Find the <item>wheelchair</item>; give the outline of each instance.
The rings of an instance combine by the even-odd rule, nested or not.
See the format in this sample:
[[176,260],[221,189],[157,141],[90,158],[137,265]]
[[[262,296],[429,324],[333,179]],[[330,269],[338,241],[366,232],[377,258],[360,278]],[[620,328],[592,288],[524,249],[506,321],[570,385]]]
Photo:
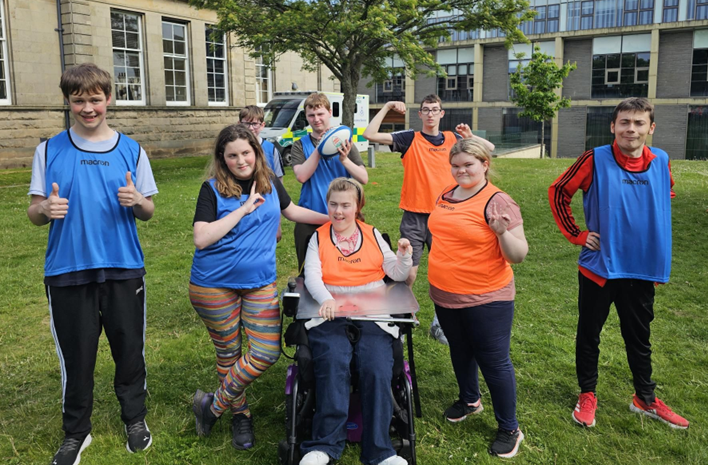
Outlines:
[[[285,407],[285,421],[286,439],[279,442],[278,449],[279,464],[284,465],[298,465],[301,459],[300,446],[302,442],[311,438],[313,417],[315,412],[315,384],[313,364],[305,323],[309,318],[297,319],[298,307],[317,305],[305,288],[303,278],[291,278],[287,289],[282,294],[283,317],[294,318],[283,335],[285,345],[289,347],[295,346],[292,365],[288,366],[285,389],[286,398]],[[397,454],[407,460],[410,465],[416,465],[414,414],[420,418],[421,416],[412,346],[412,328],[417,325],[416,317],[412,314],[392,315],[382,320],[399,326],[401,336],[393,342],[394,360],[391,390],[394,411],[389,430],[392,437],[392,445]],[[347,441],[352,442],[361,442],[361,411],[357,388],[357,372],[352,367],[351,382],[352,388],[349,405],[349,416],[347,422]],[[397,283],[392,286],[406,286],[396,288],[401,292],[410,292],[405,283]],[[408,359],[404,359],[404,338],[408,348]],[[417,303],[411,292],[409,297],[415,302],[417,312]]]

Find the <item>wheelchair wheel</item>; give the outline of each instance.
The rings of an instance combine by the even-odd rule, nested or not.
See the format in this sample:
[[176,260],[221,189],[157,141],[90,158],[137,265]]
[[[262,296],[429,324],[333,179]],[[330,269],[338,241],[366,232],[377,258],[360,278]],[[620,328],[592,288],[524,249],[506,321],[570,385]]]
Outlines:
[[410,465],[416,465],[416,453],[415,448],[416,438],[414,426],[414,415],[411,383],[406,373],[408,368],[406,363],[404,373],[401,374],[392,387],[394,400],[397,405],[394,409],[394,419],[392,426],[395,431],[396,438],[392,440],[393,445],[398,455],[407,460]]

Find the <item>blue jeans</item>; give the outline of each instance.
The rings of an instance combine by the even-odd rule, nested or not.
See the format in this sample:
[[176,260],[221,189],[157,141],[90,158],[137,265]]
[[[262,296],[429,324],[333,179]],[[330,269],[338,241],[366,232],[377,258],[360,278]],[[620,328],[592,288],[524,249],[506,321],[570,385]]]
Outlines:
[[514,369],[509,355],[511,330],[514,311],[514,301],[498,301],[482,305],[460,309],[449,309],[435,305],[435,310],[442,328],[449,342],[451,359],[458,383],[460,400],[473,404],[480,398],[478,372],[478,367],[482,371],[491,396],[498,427],[506,431],[512,431],[519,427],[516,417],[516,383]]
[[[313,420],[312,440],[304,441],[301,446],[302,455],[312,451],[321,451],[336,459],[340,458],[344,448],[347,434],[346,427],[350,394],[350,364],[352,360],[359,375],[358,387],[361,400],[363,421],[361,462],[367,465],[375,465],[396,454],[392,446],[389,431],[393,410],[391,395],[391,387],[393,364],[393,337],[372,322],[352,321],[340,318],[324,323],[309,330],[309,340],[313,358],[316,389],[316,408]],[[359,342],[351,343],[345,331],[350,324],[359,329],[360,337]]]

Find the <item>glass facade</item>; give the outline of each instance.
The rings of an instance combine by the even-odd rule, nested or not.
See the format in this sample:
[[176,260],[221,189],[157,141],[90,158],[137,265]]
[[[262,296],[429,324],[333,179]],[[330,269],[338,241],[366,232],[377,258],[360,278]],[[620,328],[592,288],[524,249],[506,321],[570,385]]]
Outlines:
[[595,147],[611,144],[614,140],[614,136],[611,131],[612,114],[615,107],[588,107],[586,126],[586,137],[585,150],[589,150]]
[[703,49],[693,49],[693,61],[691,77],[691,90],[690,95],[693,97],[699,97],[708,96],[708,48]]
[[704,105],[698,106],[690,106],[689,109],[687,134],[686,153],[686,159],[700,160],[704,160],[708,159],[708,106]]
[[648,93],[648,83],[650,52],[641,53],[621,53],[593,56],[592,85],[591,94],[593,98],[614,98],[637,97],[646,97]]

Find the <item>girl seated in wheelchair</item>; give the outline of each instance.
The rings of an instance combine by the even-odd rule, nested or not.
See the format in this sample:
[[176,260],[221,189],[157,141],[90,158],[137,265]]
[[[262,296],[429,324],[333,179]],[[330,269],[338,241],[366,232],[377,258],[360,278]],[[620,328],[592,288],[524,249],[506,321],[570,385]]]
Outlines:
[[355,179],[337,178],[331,183],[326,197],[330,222],[318,228],[309,243],[305,263],[305,285],[312,296],[320,305],[319,316],[306,323],[314,365],[316,396],[316,406],[312,429],[312,439],[301,443],[303,457],[299,465],[326,465],[333,459],[339,459],[344,449],[350,392],[350,368],[353,361],[359,376],[358,387],[361,399],[363,421],[361,462],[367,465],[406,465],[408,461],[396,455],[388,432],[394,410],[390,394],[393,368],[393,342],[398,336],[398,327],[371,321],[349,321],[344,318],[337,318],[337,303],[330,293],[350,293],[368,291],[385,285],[383,279],[386,274],[395,281],[405,281],[412,265],[412,247],[407,239],[399,240],[397,253],[393,253],[377,229],[364,223],[361,211],[365,203],[363,188]]

